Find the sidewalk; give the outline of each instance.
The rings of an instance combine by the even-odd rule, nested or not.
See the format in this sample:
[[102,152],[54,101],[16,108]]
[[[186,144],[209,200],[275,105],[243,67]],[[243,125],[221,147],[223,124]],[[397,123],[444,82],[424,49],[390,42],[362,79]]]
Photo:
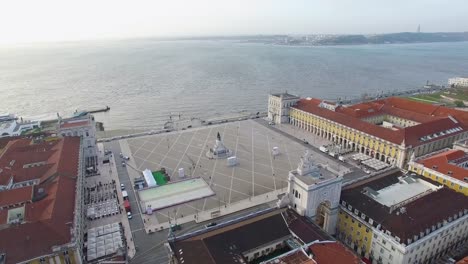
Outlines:
[[[234,213],[264,204],[274,202],[278,200],[278,196],[283,194],[287,192],[287,187],[273,191],[234,203],[225,206],[217,207],[203,211],[199,212],[196,214],[192,214],[177,218],[177,224],[181,225],[187,223],[194,221],[197,223],[203,222],[225,216],[230,215]],[[160,223],[155,220],[156,218],[153,213],[151,216],[145,215],[147,217],[151,217],[150,221],[147,220],[145,226],[145,231],[148,233],[150,229],[153,232],[162,230],[170,227],[169,222]]]
[[[301,141],[307,141],[308,145],[305,149],[312,150],[311,155],[315,159],[316,163],[321,164],[329,170],[336,174],[343,176],[352,172],[357,167],[347,162],[342,162],[336,159],[331,157],[327,154],[320,151],[319,146],[331,144],[332,142],[328,140],[302,129],[289,124],[277,124],[271,126],[271,129],[287,134],[291,137],[295,138]],[[258,122],[265,121],[262,120]]]
[[332,142],[319,136],[317,136],[312,133],[298,127],[288,124],[277,124],[272,126],[295,137],[301,140],[305,140],[311,145],[317,148],[318,148],[323,145],[327,145],[332,143]]
[[119,206],[121,209],[120,221],[122,224],[127,245],[127,254],[130,259],[134,257],[136,252],[132,233],[130,228],[129,221],[127,217],[125,209],[123,206],[123,200],[122,193],[120,190],[120,183],[119,178],[117,174],[117,170],[115,161],[115,157],[114,152],[109,159],[109,164],[103,164],[102,162],[104,155],[104,148],[102,143],[98,143],[98,168],[102,176],[102,177],[109,178],[115,180],[117,188],[117,193],[119,202]]
[[[140,214],[143,221],[144,228],[146,233],[154,232],[159,230],[160,224],[157,219],[155,212],[151,215],[147,215],[146,212],[143,212],[140,203],[137,192],[139,192],[135,189],[135,194],[136,202],[138,206],[138,213]],[[141,174],[135,169],[136,167],[134,160],[134,158],[126,140],[119,141],[122,152],[126,155],[130,157],[130,161],[127,161],[127,165],[126,169],[128,173],[131,182],[134,182],[135,178],[141,177]],[[168,226],[164,228],[168,228]]]

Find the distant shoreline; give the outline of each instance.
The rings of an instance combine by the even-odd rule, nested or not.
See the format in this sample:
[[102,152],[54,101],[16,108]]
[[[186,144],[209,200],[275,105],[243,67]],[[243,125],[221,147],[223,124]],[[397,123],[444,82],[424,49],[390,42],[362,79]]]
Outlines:
[[281,46],[302,46],[309,47],[324,46],[365,45],[400,44],[411,44],[440,43],[463,42],[468,41],[468,32],[450,32],[428,33],[419,33],[404,32],[400,33],[383,34],[367,35],[311,35],[291,36],[287,35],[283,36],[273,36],[269,37],[265,36],[258,38],[243,39],[238,41],[245,43],[250,43],[269,44]]

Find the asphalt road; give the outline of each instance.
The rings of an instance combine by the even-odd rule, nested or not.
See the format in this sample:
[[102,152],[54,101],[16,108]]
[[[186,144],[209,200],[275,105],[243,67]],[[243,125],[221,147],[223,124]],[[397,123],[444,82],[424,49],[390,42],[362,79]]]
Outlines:
[[133,214],[133,218],[129,220],[130,228],[132,232],[136,250],[136,254],[130,263],[168,263],[167,253],[164,248],[163,244],[167,239],[168,232],[164,230],[164,231],[157,232],[149,235],[145,232],[143,223],[134,189],[128,174],[126,167],[121,167],[122,159],[119,155],[121,151],[119,141],[113,141],[111,142],[105,143],[105,148],[112,151],[116,160],[117,166],[117,170],[120,183],[124,184],[128,194],[132,209]]

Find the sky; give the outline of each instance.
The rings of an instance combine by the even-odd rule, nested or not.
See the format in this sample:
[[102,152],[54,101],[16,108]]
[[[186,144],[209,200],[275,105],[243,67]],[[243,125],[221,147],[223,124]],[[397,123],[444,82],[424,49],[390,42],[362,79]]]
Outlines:
[[58,41],[145,37],[166,37],[189,36],[273,34],[347,34],[360,33],[364,34],[413,31],[421,24],[421,31],[426,32],[449,31],[468,31],[468,0],[279,0],[152,0],[35,0],[0,0],[0,44]]

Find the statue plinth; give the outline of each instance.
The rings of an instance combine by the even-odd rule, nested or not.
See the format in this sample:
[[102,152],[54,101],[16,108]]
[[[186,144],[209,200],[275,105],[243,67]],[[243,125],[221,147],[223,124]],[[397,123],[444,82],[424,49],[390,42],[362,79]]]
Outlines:
[[217,158],[215,159],[223,158],[227,158],[231,156],[232,152],[224,146],[224,144],[221,139],[219,132],[218,131],[216,142],[215,140],[215,144],[212,149],[211,147],[209,150],[206,154],[207,157],[210,158]]

